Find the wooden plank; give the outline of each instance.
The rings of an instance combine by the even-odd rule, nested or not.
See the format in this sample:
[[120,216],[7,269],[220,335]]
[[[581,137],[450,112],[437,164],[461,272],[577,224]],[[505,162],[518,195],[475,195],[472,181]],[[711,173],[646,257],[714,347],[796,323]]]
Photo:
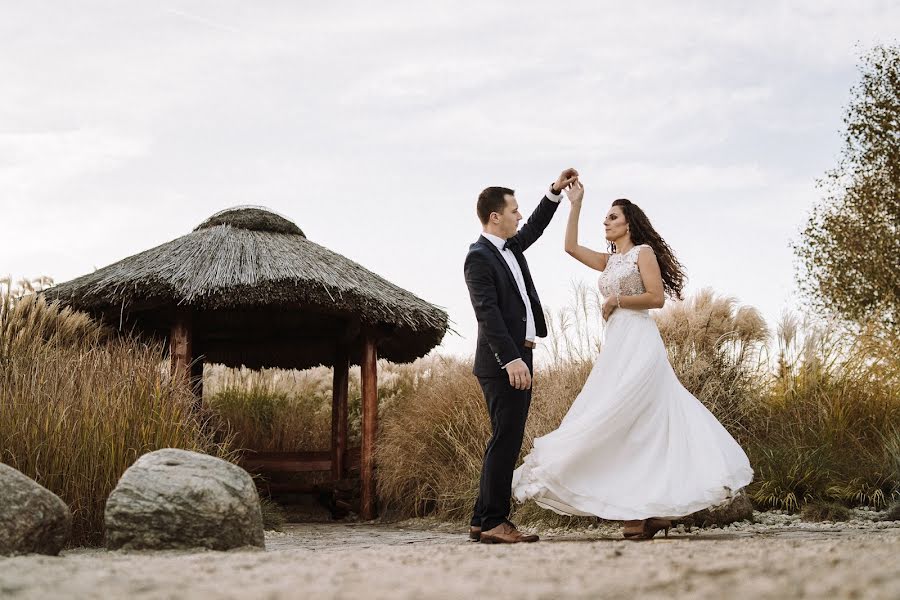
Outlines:
[[361,449],[358,447],[348,449],[345,455],[345,468],[349,473],[354,471],[358,473],[360,471],[361,455]]
[[170,365],[172,376],[181,377],[186,381],[190,378],[192,355],[192,327],[190,310],[186,308],[177,308],[174,314],[169,337]]
[[330,450],[325,452],[299,452],[295,453],[279,452],[255,453],[246,455],[240,459],[239,463],[246,471],[261,473],[286,473],[332,471],[332,458]]
[[375,338],[370,334],[366,334],[363,344],[361,366],[362,410],[362,440],[360,466],[361,488],[361,498],[360,515],[363,520],[370,520],[376,517],[375,495],[374,455],[377,427],[377,352]]
[[332,467],[332,462],[330,457],[318,460],[287,459],[283,458],[265,460],[253,459],[241,462],[241,466],[247,471],[257,473],[285,473],[318,472],[331,471]]
[[[282,470],[292,465],[307,465],[320,466],[326,463],[331,464],[332,456],[331,450],[322,452],[258,452],[245,454],[238,462],[244,469],[251,470],[247,467],[259,468],[258,466],[274,465],[281,472],[291,472]],[[361,452],[359,447],[347,449],[344,454],[343,461],[346,473],[360,470],[360,460]],[[330,471],[330,467],[321,469]],[[311,469],[302,469],[303,472]]]
[[345,458],[347,443],[348,419],[349,358],[349,353],[346,345],[340,343],[336,351],[333,373],[332,442],[332,478],[336,480],[342,479],[346,473]]
[[323,485],[313,485],[300,482],[283,482],[257,481],[257,487],[270,493],[285,493],[308,494],[317,494],[325,492],[333,491],[333,486]]
[[[296,452],[278,451],[259,451],[245,450],[240,459],[245,460],[257,458],[266,459],[280,458],[301,459],[317,459],[330,457],[330,450],[320,451],[300,451]],[[347,451],[350,453],[359,449],[354,448]]]

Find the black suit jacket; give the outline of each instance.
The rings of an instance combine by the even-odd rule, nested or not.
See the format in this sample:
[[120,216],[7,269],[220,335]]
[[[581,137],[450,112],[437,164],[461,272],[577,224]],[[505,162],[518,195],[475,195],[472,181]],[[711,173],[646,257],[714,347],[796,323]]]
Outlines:
[[[504,374],[502,366],[517,358],[523,357],[526,328],[526,308],[511,270],[496,246],[481,235],[469,248],[464,267],[465,278],[478,324],[478,334],[473,373],[480,377],[494,377]],[[560,203],[544,198],[518,233],[507,241],[522,271],[535,321],[537,337],[544,337],[548,334],[541,304],[523,252],[539,238],[551,220]]]

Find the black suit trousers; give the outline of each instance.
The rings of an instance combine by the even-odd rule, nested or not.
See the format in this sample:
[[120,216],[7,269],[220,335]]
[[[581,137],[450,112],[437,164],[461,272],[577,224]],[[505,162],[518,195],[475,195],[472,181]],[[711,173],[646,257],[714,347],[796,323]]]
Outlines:
[[[531,401],[531,389],[519,390],[510,385],[505,369],[499,377],[477,377],[482,388],[490,417],[492,432],[485,451],[478,496],[474,509],[471,524],[487,531],[508,520],[510,509],[512,476],[522,445],[526,421]],[[522,357],[533,375],[532,350],[521,348]]]

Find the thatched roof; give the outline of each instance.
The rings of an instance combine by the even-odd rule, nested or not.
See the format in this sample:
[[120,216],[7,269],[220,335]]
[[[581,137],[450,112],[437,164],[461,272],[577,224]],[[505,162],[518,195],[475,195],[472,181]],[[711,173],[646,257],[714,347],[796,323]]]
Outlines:
[[[205,322],[208,336],[202,351],[212,357],[214,340],[225,339],[235,346],[248,335],[270,356],[274,347],[304,344],[302,339],[288,339],[285,327],[295,327],[299,336],[316,337],[321,348],[328,349],[334,340],[322,342],[322,337],[358,334],[360,327],[377,327],[383,335],[379,348],[380,356],[402,363],[422,356],[439,343],[448,327],[448,313],[338,254],[309,240],[293,222],[268,210],[256,207],[236,207],[213,215],[188,234],[47,290],[46,294],[76,308],[95,314],[116,326],[130,326],[164,336],[176,307],[188,307]],[[249,358],[246,344],[240,353],[248,366],[308,366],[331,363],[330,356],[297,359]],[[261,324],[274,323],[273,319],[283,324],[273,329],[281,338],[273,344],[259,333]],[[230,337],[221,331],[237,323],[235,319],[256,321]]]

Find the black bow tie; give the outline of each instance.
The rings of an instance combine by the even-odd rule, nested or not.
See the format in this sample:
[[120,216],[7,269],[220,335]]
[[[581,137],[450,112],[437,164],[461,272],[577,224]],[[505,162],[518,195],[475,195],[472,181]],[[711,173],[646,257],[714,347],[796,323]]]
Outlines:
[[505,250],[509,249],[512,250],[518,247],[518,242],[510,237],[504,244],[502,249]]

